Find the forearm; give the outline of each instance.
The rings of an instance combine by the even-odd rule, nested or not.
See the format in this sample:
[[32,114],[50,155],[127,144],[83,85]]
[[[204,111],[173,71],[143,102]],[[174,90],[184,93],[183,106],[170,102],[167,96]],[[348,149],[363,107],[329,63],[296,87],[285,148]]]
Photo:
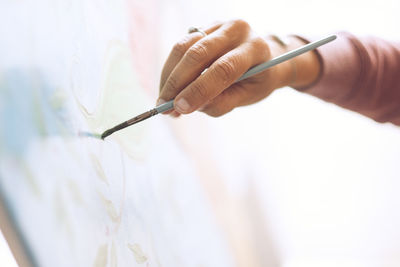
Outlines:
[[318,49],[317,50],[321,58],[321,76],[310,86],[294,86],[297,90],[308,93],[329,102],[331,102],[369,117],[379,122],[391,122],[400,126],[400,44],[372,37],[362,38],[344,32],[338,34],[337,40]]
[[[391,122],[400,126],[400,44],[383,40],[378,38],[358,38],[348,33],[339,33],[337,40],[318,49],[295,58],[289,62],[276,66],[276,74],[280,81],[276,88],[290,86],[298,90],[315,96],[326,101],[331,102],[369,117],[379,122]],[[272,55],[276,56],[300,46],[308,42],[300,37],[292,36],[286,48],[272,41],[270,46]]]

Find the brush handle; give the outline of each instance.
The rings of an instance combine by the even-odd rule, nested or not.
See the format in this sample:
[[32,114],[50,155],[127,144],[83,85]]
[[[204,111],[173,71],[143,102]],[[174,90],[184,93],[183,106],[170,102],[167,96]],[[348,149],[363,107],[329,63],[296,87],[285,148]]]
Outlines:
[[172,101],[169,101],[156,107],[157,113],[162,113],[166,111],[168,111],[172,109],[173,109],[174,105],[174,100],[170,100]]
[[[336,39],[336,35],[332,35],[317,41],[310,43],[288,52],[274,58],[264,63],[262,63],[250,69],[239,78],[236,82],[243,80],[261,72],[267,69],[283,62],[291,59],[297,56],[312,50],[320,46],[330,42]],[[160,113],[173,109],[174,105],[174,99],[167,102],[156,107],[157,112]]]

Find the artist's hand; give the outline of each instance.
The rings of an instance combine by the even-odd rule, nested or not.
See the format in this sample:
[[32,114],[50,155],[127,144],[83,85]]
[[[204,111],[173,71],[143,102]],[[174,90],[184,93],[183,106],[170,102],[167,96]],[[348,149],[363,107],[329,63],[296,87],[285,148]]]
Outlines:
[[[310,76],[306,67],[299,73],[299,66],[297,66],[297,73],[293,74],[295,64],[300,62],[285,62],[240,82],[234,82],[249,69],[254,66],[267,61],[271,58],[285,52],[286,48],[271,39],[258,36],[252,31],[248,23],[242,20],[234,20],[224,23],[218,23],[204,30],[208,36],[204,36],[199,32],[189,34],[174,46],[163,68],[160,84],[160,93],[157,105],[175,98],[173,116],[190,113],[196,110],[200,110],[211,116],[220,116],[230,111],[236,107],[251,104],[265,98],[275,89],[286,86],[302,86],[312,82],[318,74],[319,68]],[[291,49],[303,45],[302,41],[292,36]],[[301,61],[301,56],[292,60]]]

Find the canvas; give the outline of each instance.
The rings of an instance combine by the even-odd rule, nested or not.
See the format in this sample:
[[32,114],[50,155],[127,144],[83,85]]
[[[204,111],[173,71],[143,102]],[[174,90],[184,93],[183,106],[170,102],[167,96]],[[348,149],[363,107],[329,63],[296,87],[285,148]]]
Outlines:
[[[43,267],[72,266],[114,267],[119,266],[255,266],[262,264],[252,238],[261,232],[249,234],[245,210],[225,187],[223,177],[229,175],[220,170],[211,149],[207,147],[207,125],[195,115],[191,121],[175,122],[161,115],[112,135],[104,141],[78,135],[82,131],[99,133],[154,106],[156,100],[160,58],[163,17],[162,1],[88,1],[17,1],[0,4],[0,23],[9,26],[0,28],[2,39],[0,46],[0,187],[3,209],[2,226],[8,239],[15,239],[14,253],[20,263]],[[180,2],[171,3],[179,8]]]

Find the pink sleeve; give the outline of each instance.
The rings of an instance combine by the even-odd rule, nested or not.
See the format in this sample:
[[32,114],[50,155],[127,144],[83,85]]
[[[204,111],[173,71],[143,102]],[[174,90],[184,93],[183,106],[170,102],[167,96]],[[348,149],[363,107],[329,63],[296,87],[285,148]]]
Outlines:
[[322,67],[321,75],[314,84],[306,88],[297,88],[297,90],[308,93],[324,100],[357,112],[369,117],[379,122],[390,122],[400,126],[400,43],[395,43],[372,37],[360,38],[354,36],[346,32],[338,33],[338,38],[331,43],[319,48],[318,51]]

